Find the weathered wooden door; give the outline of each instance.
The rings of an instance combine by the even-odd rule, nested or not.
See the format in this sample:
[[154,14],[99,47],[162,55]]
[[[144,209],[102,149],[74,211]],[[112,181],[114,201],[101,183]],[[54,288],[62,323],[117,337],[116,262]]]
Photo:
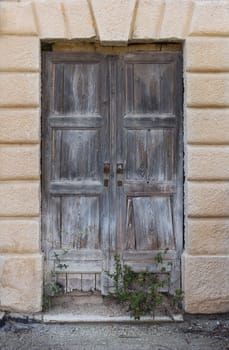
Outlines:
[[168,249],[165,259],[172,263],[167,265],[165,273],[170,277],[170,291],[179,285],[180,271],[179,262],[182,246],[182,138],[181,134],[182,88],[181,56],[179,52],[160,52],[133,53],[114,56],[107,54],[45,52],[43,75],[42,178],[43,194],[42,217],[43,247],[45,254],[47,281],[53,270],[66,291],[79,290],[101,290],[104,295],[107,291],[107,271],[112,269],[114,255],[119,253],[124,262],[130,265],[136,270],[151,268],[153,257],[160,251]]

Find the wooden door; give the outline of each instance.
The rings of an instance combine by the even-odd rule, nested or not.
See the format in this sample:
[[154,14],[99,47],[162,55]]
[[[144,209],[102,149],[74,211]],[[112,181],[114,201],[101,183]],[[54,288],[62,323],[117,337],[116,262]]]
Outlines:
[[66,291],[79,290],[101,290],[103,294],[107,294],[107,271],[112,269],[114,255],[119,253],[123,261],[138,271],[152,266],[152,259],[158,252],[168,249],[165,259],[172,263],[166,265],[166,274],[169,278],[170,291],[179,286],[180,268],[179,264],[182,245],[182,131],[181,123],[182,93],[181,57],[179,52],[159,52],[123,54],[114,56],[107,54],[45,52],[44,57],[43,81],[42,172],[42,187],[43,191],[42,220],[43,243],[46,265],[46,280],[50,279],[53,270]]
[[106,183],[109,170],[105,167],[109,160],[109,104],[108,65],[103,55],[83,54],[61,54],[47,51],[44,55],[43,84],[43,125],[42,129],[43,151],[42,183],[43,191],[42,223],[43,241],[43,248],[45,252],[47,282],[51,277],[51,273],[54,271],[60,284],[64,286],[65,291],[80,290],[84,291],[101,289],[101,274],[106,268],[106,262],[109,245],[108,195],[109,189]]
[[[180,285],[180,259],[183,243],[183,195],[182,130],[182,75],[181,54],[176,52],[155,52],[153,53],[132,53],[126,55],[120,60],[117,80],[118,90],[122,92],[118,95],[117,130],[117,246],[122,253],[123,262],[136,271],[141,271],[145,269],[152,271],[164,271],[162,278],[168,281],[167,286],[172,294]],[[165,265],[156,266],[152,264],[160,251]]]

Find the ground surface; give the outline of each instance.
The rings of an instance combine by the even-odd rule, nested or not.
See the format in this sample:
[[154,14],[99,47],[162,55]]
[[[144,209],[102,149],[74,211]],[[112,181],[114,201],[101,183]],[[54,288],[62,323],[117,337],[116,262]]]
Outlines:
[[49,350],[139,350],[229,350],[229,315],[225,315],[217,316],[213,315],[208,317],[197,317],[185,316],[185,321],[181,323],[153,324],[143,324],[137,325],[119,324],[55,325],[47,325],[40,323],[24,323],[9,319],[1,324],[0,333],[0,350],[36,350],[36,349]]

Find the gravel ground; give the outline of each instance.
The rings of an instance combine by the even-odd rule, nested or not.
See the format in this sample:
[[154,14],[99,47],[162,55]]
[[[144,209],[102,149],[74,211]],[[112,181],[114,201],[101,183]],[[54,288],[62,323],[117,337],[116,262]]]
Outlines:
[[36,349],[52,350],[139,350],[229,350],[229,314],[225,315],[213,315],[208,317],[198,316],[185,316],[185,321],[181,323],[153,324],[127,325],[129,324],[98,324],[76,325],[72,324],[68,325],[47,325],[40,323],[30,323],[20,322],[8,317],[2,322],[0,330],[0,350],[38,350]]

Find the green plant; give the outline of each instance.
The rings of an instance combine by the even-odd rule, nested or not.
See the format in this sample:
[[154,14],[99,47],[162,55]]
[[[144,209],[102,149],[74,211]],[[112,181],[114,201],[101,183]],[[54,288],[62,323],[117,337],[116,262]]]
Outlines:
[[52,297],[60,295],[63,293],[63,287],[57,282],[53,280],[49,283],[45,284],[43,294],[43,309],[46,310],[50,308],[51,306],[51,301]]
[[[60,255],[55,252],[54,251],[54,255],[56,263],[56,267],[61,269],[65,268],[65,270],[68,266],[68,265],[64,263],[63,265],[61,262]],[[64,255],[67,253],[67,250],[63,250],[65,251],[61,254]]]
[[[140,319],[140,317],[148,313],[153,313],[155,316],[155,311],[157,307],[163,303],[164,297],[160,290],[164,286],[166,282],[160,279],[158,273],[153,273],[148,271],[138,272],[134,272],[127,264],[122,266],[120,258],[121,256],[117,255],[113,258],[115,259],[114,269],[114,273],[108,275],[113,279],[114,283],[114,290],[113,295],[118,301],[127,305],[130,315],[136,319]],[[155,263],[160,264],[164,261],[161,252],[155,258]]]
[[[52,271],[51,274],[51,281],[47,283],[44,284],[43,295],[43,310],[48,310],[51,306],[51,301],[52,297],[53,297],[63,294],[64,290],[64,288],[58,281],[58,274],[56,271]],[[55,252],[54,251],[55,264],[57,268],[61,269],[65,269],[69,266],[65,263],[61,263],[61,260],[60,255]],[[67,250],[64,250],[62,254],[63,255],[67,254]]]
[[172,306],[175,307],[181,308],[182,306],[182,301],[184,297],[184,293],[182,289],[180,288],[178,289],[176,289],[175,293],[176,294],[172,296]]
[[[112,294],[118,301],[126,305],[131,316],[137,319],[146,314],[151,313],[155,316],[156,308],[162,305],[167,309],[166,303],[167,299],[173,307],[181,307],[181,303],[184,295],[182,289],[177,289],[175,295],[171,296],[163,294],[162,289],[168,282],[160,277],[165,276],[167,269],[164,260],[164,255],[167,253],[168,249],[163,252],[159,252],[155,257],[152,263],[156,268],[154,270],[159,272],[151,272],[147,270],[142,272],[136,272],[131,269],[131,267],[125,264],[123,266],[119,255],[115,255],[114,260],[114,273],[108,275],[114,280],[114,290]],[[167,266],[172,266],[172,261],[167,262]]]

